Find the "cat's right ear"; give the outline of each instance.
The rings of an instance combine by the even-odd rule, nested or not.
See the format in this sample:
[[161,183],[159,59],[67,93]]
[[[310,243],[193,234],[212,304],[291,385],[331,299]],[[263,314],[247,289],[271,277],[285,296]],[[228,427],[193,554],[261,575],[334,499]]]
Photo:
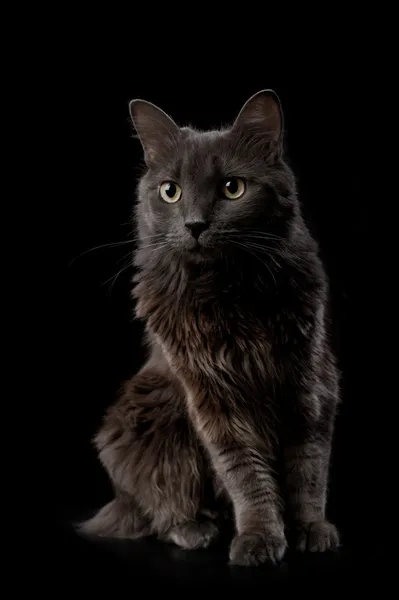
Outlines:
[[163,111],[152,103],[139,99],[129,102],[129,110],[132,121],[143,148],[145,161],[149,167],[162,163],[170,154],[171,150],[176,147],[180,133],[180,129],[172,119]]

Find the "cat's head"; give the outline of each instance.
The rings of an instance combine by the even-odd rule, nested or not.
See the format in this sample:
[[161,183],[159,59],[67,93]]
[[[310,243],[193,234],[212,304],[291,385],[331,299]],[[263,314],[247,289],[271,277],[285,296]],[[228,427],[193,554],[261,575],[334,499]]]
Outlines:
[[133,100],[130,104],[130,114],[143,150],[147,169],[139,184],[137,215],[142,248],[146,247],[152,256],[174,254],[198,261],[208,260],[233,253],[255,251],[257,246],[272,244],[288,237],[297,212],[297,205],[294,176],[283,160],[283,118],[280,101],[272,90],[262,90],[250,98],[244,105],[229,128],[213,131],[199,131],[186,127],[180,127],[158,107],[144,100]]

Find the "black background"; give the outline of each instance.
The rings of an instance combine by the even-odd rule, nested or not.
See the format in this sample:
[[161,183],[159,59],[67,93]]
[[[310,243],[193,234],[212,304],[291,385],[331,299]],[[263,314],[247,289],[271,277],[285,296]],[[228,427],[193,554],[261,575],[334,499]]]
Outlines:
[[[264,583],[263,577],[286,581],[303,574],[310,580],[310,575],[381,573],[389,527],[385,517],[384,476],[384,398],[380,392],[381,352],[377,304],[385,300],[373,277],[380,264],[373,212],[376,195],[375,168],[379,130],[370,126],[370,102],[365,100],[365,90],[370,84],[366,60],[335,57],[330,66],[301,63],[301,71],[253,67],[255,75],[243,74],[242,69],[222,70],[213,59],[204,57],[184,69],[184,75],[165,64],[138,61],[135,53],[97,46],[94,52],[89,41],[65,59],[62,127],[63,146],[69,144],[72,151],[58,150],[57,174],[62,178],[56,190],[62,205],[62,221],[67,233],[62,284],[65,303],[62,330],[65,361],[59,369],[59,396],[54,413],[56,421],[54,454],[57,459],[57,468],[48,467],[53,492],[50,505],[58,526],[56,538],[68,566],[68,577],[89,572],[97,582],[107,573],[118,573],[119,581],[134,582],[143,574],[149,584],[157,582],[199,584],[221,577],[225,585]],[[139,96],[159,105],[180,124],[190,123],[203,129],[231,121],[250,95],[267,86],[279,94],[285,115],[287,153],[297,176],[304,213],[319,244],[331,282],[334,314],[334,342],[342,372],[342,403],[335,431],[329,512],[343,533],[343,546],[339,555],[294,560],[275,575],[258,570],[244,573],[228,570],[226,549],[191,555],[148,541],[132,544],[93,544],[74,536],[70,524],[107,501],[112,493],[107,479],[89,443],[107,406],[115,399],[121,382],[135,372],[143,359],[140,336],[142,326],[134,321],[130,289],[131,267],[116,275],[128,261],[132,243],[90,250],[100,245],[132,239],[130,221],[136,179],[143,161],[140,144],[133,137],[128,112],[128,101]],[[373,111],[378,110],[379,97],[373,98]]]

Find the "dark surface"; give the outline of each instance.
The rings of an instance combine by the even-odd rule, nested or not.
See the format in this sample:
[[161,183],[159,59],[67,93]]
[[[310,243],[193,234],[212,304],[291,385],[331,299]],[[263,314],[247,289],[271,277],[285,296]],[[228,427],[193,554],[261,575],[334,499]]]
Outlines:
[[384,561],[383,554],[372,550],[369,545],[355,547],[347,543],[338,552],[310,555],[297,555],[289,552],[279,567],[270,567],[264,566],[257,568],[230,567],[227,562],[228,546],[225,539],[212,549],[192,552],[182,550],[172,545],[162,544],[152,539],[137,541],[92,541],[74,537],[63,530],[63,547],[60,553],[62,559],[61,572],[89,581],[94,585],[112,582],[125,586],[133,585],[141,582],[154,589],[160,586],[190,588],[196,591],[202,588],[208,589],[211,583],[221,583],[226,591],[244,587],[248,590],[253,590],[262,584],[283,586],[296,585],[312,586],[320,581],[332,585],[345,583],[349,580],[353,582],[366,580],[370,583],[384,585]]
[[[376,195],[372,174],[375,167],[375,154],[369,150],[379,133],[367,126],[370,105],[365,102],[360,66],[354,79],[344,59],[321,77],[319,71],[303,70],[302,86],[288,76],[275,77],[265,70],[226,93],[226,79],[216,78],[211,90],[192,75],[189,84],[171,90],[166,70],[160,67],[148,79],[148,70],[135,64],[135,54],[113,52],[99,44],[94,55],[88,39],[74,38],[75,51],[65,56],[64,89],[63,139],[58,151],[55,176],[63,179],[56,189],[62,223],[68,229],[63,287],[65,365],[55,371],[60,389],[53,413],[52,452],[45,462],[45,475],[50,493],[45,524],[52,528],[51,561],[67,583],[76,582],[83,575],[94,587],[108,580],[132,587],[140,580],[150,587],[190,586],[194,591],[216,579],[227,588],[265,586],[302,581],[309,587],[319,579],[333,583],[349,577],[383,581],[386,544],[391,532],[385,518],[386,500],[380,491],[386,478],[384,458],[389,444],[384,431],[388,404],[379,384],[383,357],[379,323],[375,315],[385,296],[369,280],[381,262],[377,243],[369,243],[375,237],[372,208]],[[289,557],[279,570],[229,568],[226,543],[219,549],[189,553],[151,540],[117,543],[88,541],[75,535],[70,522],[86,515],[109,499],[112,490],[89,442],[107,406],[115,399],[120,383],[137,370],[143,358],[140,342],[141,326],[132,320],[132,305],[129,294],[131,272],[129,268],[113,278],[129,259],[130,244],[95,250],[76,257],[97,245],[129,240],[129,221],[135,182],[141,157],[140,144],[131,138],[127,101],[138,96],[160,105],[180,123],[187,121],[204,128],[230,120],[245,99],[262,87],[274,87],[281,99],[286,116],[287,146],[298,180],[306,215],[320,244],[332,286],[335,327],[335,346],[343,376],[343,401],[337,423],[333,456],[329,514],[343,533],[342,550],[322,556]],[[332,81],[340,82],[341,95],[332,92]],[[57,460],[56,471],[51,465],[52,453]]]

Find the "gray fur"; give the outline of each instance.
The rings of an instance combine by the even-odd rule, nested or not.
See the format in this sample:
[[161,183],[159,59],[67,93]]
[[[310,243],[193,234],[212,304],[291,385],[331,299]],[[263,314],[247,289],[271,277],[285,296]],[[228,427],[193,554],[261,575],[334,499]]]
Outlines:
[[[139,182],[136,218],[140,243],[135,255],[136,274],[133,293],[136,300],[136,316],[146,322],[149,360],[127,385],[119,401],[109,409],[95,441],[103,465],[113,482],[116,498],[85,526],[96,534],[136,537],[152,534],[186,548],[206,547],[218,537],[216,515],[228,507],[237,530],[230,549],[230,562],[241,566],[280,561],[287,549],[286,529],[295,531],[297,550],[324,551],[339,544],[337,529],[326,520],[329,464],[337,403],[339,399],[338,375],[328,336],[328,282],[317,248],[302,217],[293,173],[283,157],[283,119],[279,100],[272,91],[262,91],[247,102],[232,126],[221,131],[203,132],[179,127],[158,108],[139,99],[131,104],[132,118],[143,147],[147,170]],[[236,176],[246,181],[246,192],[239,200],[226,200],[219,190],[225,179]],[[179,183],[183,196],[174,205],[161,200],[158,188],[164,180]],[[200,222],[206,227],[197,241],[190,232],[187,223]]]

